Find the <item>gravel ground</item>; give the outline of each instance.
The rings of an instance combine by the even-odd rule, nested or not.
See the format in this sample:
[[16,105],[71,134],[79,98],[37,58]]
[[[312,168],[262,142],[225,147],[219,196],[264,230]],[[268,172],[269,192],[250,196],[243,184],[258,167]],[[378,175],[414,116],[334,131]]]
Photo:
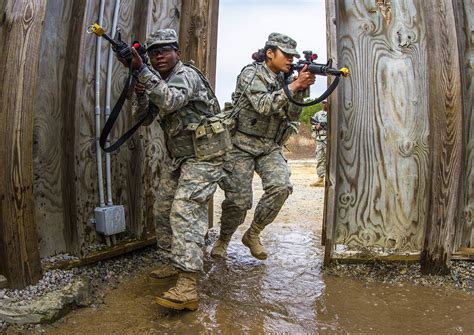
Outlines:
[[458,289],[470,293],[474,292],[473,286],[474,266],[474,262],[462,261],[453,261],[451,265],[451,274],[446,276],[428,275],[423,275],[420,271],[420,264],[396,263],[386,263],[380,262],[361,264],[333,264],[323,272],[327,275],[332,275],[340,277],[351,277],[359,280],[371,282],[377,281],[394,285],[401,284],[404,282],[409,282],[417,285],[433,287],[444,287]]
[[[120,283],[143,271],[160,263],[161,258],[157,253],[155,247],[147,247],[147,248],[125,255],[108,260],[89,266],[67,270],[51,270],[45,273],[42,279],[35,285],[29,286],[23,290],[11,289],[0,289],[0,299],[5,298],[15,301],[19,301],[26,304],[34,298],[42,296],[52,291],[58,290],[62,289],[72,282],[73,278],[80,276],[84,276],[89,279],[93,297],[93,302],[92,306],[100,305],[103,301],[106,286],[114,288]],[[7,322],[0,321],[0,331],[5,330],[8,326]],[[34,329],[39,330],[38,326],[31,326],[16,329]],[[58,262],[64,260],[64,255],[56,256]],[[48,259],[48,263],[54,260]]]
[[[43,279],[36,285],[30,286],[23,290],[0,289],[0,298],[7,298],[29,302],[36,296],[41,296],[49,292],[63,288],[70,283],[77,276],[84,276],[89,278],[93,296],[93,306],[97,306],[103,303],[105,288],[110,287],[115,288],[120,283],[159,264],[161,260],[154,247],[149,247],[138,251],[109,260],[100,262],[94,265],[68,270],[52,270],[45,273]],[[452,265],[451,274],[447,276],[434,276],[422,275],[419,268],[419,264],[391,263],[341,264],[335,264],[325,269],[324,273],[329,276],[350,277],[363,281],[388,283],[394,285],[401,285],[405,282],[410,282],[418,285],[432,287],[443,287],[456,289],[472,294],[473,288],[474,262],[454,261]],[[60,262],[67,259],[74,259],[74,257],[66,254],[62,254],[44,260],[51,263]],[[293,176],[295,183],[308,184],[311,176],[299,180],[296,172]],[[215,240],[217,235],[214,229],[209,232],[209,240]],[[324,189],[314,189],[315,194],[322,198]],[[318,215],[322,215],[322,201],[317,201],[318,207]],[[0,321],[0,333],[8,326],[5,322]],[[220,206],[216,206],[217,211]]]

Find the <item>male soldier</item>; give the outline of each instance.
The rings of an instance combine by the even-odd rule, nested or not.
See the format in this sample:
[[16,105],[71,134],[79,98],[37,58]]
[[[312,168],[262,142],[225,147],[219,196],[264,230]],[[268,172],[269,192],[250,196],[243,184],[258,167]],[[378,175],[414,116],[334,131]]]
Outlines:
[[[264,193],[256,208],[252,224],[242,238],[242,243],[249,248],[251,253],[255,258],[263,260],[267,258],[267,253],[260,240],[260,232],[274,220],[292,190],[289,167],[282,153],[282,147],[294,129],[294,121],[299,120],[302,108],[290,102],[287,93],[301,102],[305,92],[315,81],[315,75],[309,72],[306,67],[299,73],[298,78],[290,83],[285,82],[284,76],[290,72],[293,57],[299,57],[296,49],[296,41],[285,35],[278,33],[271,33],[263,48],[253,55],[254,62],[243,69],[237,80],[237,84],[233,98],[234,108],[238,113],[236,121],[236,132],[233,138],[234,148],[229,153],[223,168],[229,173],[220,185],[225,191],[225,199],[222,204],[222,210],[220,236],[211,252],[211,256],[224,258],[230,240],[239,225],[243,223],[247,212],[252,206],[252,181],[255,171],[262,179]],[[287,85],[288,93],[283,88]]]
[[146,46],[152,68],[145,65],[137,52],[132,48],[133,58],[132,65],[138,80],[135,90],[138,97],[138,108],[135,116],[139,119],[147,115],[149,125],[157,116],[164,131],[167,148],[173,163],[162,167],[162,172],[157,194],[157,200],[159,208],[156,223],[156,230],[158,241],[158,248],[171,259],[173,266],[166,264],[152,274],[160,278],[171,278],[178,275],[176,285],[155,299],[158,304],[167,308],[196,310],[198,305],[197,282],[197,273],[202,270],[204,238],[208,227],[208,202],[215,192],[218,182],[222,177],[222,155],[226,152],[221,136],[229,133],[222,130],[222,124],[211,117],[219,112],[219,106],[206,78],[194,68],[185,65],[181,62],[176,33],[173,29],[161,29],[153,33],[146,41]]
[[323,110],[317,113],[311,118],[312,130],[315,132],[316,148],[315,154],[316,158],[316,170],[318,178],[311,186],[318,187],[324,186],[324,181],[326,169],[326,157],[327,135],[327,114],[328,106],[327,101],[323,101],[322,103]]

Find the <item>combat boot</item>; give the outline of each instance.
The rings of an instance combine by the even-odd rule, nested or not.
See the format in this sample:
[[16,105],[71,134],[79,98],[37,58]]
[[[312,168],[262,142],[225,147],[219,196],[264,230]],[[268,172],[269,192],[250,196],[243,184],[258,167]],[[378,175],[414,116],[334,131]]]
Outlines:
[[228,244],[229,246],[230,239],[227,239],[220,237],[219,238],[215,243],[211,251],[211,257],[216,258],[226,258]]
[[167,291],[158,296],[155,301],[159,305],[166,308],[178,310],[189,309],[187,310],[195,311],[198,307],[198,302],[199,302],[197,290],[197,279],[198,273],[188,272],[180,272],[175,286],[171,288]]
[[257,227],[253,222],[248,230],[244,234],[242,238],[242,242],[245,246],[249,248],[252,255],[259,260],[263,260],[267,259],[267,253],[265,249],[261,243],[259,236],[261,229]]
[[324,187],[325,185],[325,178],[323,177],[318,177],[318,179],[313,183],[309,185],[312,187]]
[[176,278],[178,274],[178,270],[173,266],[169,264],[161,264],[155,268],[149,273],[149,277],[150,277],[162,283],[171,281],[172,280],[176,279]]

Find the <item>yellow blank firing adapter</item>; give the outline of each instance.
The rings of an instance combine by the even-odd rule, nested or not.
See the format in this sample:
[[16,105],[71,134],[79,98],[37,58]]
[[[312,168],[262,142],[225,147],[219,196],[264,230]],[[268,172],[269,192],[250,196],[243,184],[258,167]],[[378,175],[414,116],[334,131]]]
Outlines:
[[350,70],[348,68],[344,67],[339,70],[340,71],[342,76],[345,77],[351,76],[350,75]]
[[87,32],[89,33],[93,33],[98,36],[103,36],[105,33],[105,29],[102,27],[97,23],[94,24],[88,27]]

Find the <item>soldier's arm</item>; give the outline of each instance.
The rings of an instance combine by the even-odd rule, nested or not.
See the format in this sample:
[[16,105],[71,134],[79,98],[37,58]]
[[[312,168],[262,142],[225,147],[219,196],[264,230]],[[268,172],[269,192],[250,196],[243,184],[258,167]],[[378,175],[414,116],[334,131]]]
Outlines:
[[191,78],[191,72],[183,72],[175,76],[176,77],[173,81],[168,83],[155,74],[148,68],[144,68],[139,74],[138,79],[141,83],[145,85],[148,98],[159,108],[160,114],[165,115],[170,114],[188,104],[191,96],[192,96],[195,89],[195,82],[196,78]]
[[[298,121],[300,117],[303,110],[303,107],[297,105],[290,102],[289,101],[288,108],[288,117],[290,121]],[[307,90],[301,91],[294,93],[293,98],[295,101],[299,102],[303,102],[304,98],[308,96],[309,88]]]
[[265,115],[279,114],[289,101],[288,98],[282,89],[274,92],[268,92],[267,88],[265,84],[258,74],[254,76],[255,70],[254,68],[250,68],[243,71],[239,79],[238,85],[241,86],[242,90],[249,85],[248,89],[244,93],[252,106],[258,113]]

